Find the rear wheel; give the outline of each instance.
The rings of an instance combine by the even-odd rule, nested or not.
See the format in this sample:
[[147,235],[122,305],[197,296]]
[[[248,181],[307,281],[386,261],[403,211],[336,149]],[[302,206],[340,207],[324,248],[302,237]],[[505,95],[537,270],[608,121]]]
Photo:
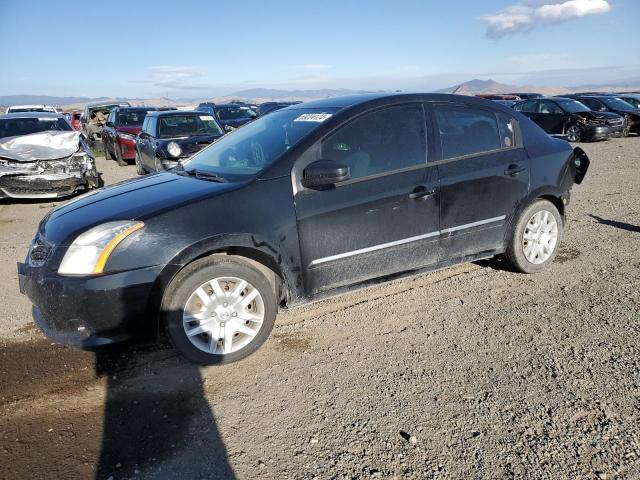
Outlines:
[[267,339],[273,327],[277,310],[275,290],[265,275],[250,264],[237,258],[225,256],[211,256],[194,262],[179,273],[166,290],[163,301],[163,313],[168,335],[177,351],[192,362],[204,365],[230,363],[246,357],[259,348]]
[[576,125],[571,125],[573,126],[568,127],[566,133],[567,139],[571,142],[580,142],[582,138],[582,133],[580,127]]
[[558,209],[550,202],[539,198],[521,213],[504,257],[507,263],[513,270],[524,273],[536,273],[547,267],[556,256],[563,233],[563,221]]

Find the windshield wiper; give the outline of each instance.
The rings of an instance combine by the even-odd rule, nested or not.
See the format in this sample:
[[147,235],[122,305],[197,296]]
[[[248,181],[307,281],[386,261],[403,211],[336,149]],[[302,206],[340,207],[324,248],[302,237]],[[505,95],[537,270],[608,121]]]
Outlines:
[[195,169],[186,170],[182,164],[179,164],[171,170],[180,175],[185,175],[194,177],[200,179],[222,183],[226,183],[228,180],[223,177],[219,175],[214,173],[201,170]]

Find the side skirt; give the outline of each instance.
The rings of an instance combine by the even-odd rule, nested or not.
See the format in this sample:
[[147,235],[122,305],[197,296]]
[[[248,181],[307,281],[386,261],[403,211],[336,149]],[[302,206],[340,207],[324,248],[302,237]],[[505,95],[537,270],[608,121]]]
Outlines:
[[452,266],[481,260],[491,258],[504,252],[504,250],[491,250],[477,253],[477,254],[447,260],[419,269],[405,271],[361,282],[351,285],[322,292],[312,297],[303,297],[294,303],[281,307],[281,310],[289,310],[298,308],[328,299],[355,292],[390,283],[401,279],[415,277],[427,273],[443,269]]

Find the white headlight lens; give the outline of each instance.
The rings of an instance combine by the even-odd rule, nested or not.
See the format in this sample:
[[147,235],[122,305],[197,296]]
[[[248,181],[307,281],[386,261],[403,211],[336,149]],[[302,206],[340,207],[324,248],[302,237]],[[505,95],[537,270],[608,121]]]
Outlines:
[[167,147],[167,149],[168,153],[174,157],[178,157],[182,152],[181,148],[178,144],[174,142],[170,142]]
[[141,222],[123,221],[113,221],[94,227],[78,236],[73,242],[67,251],[58,270],[60,275],[84,275],[102,273],[108,257],[119,243],[132,233],[140,229],[145,225]]

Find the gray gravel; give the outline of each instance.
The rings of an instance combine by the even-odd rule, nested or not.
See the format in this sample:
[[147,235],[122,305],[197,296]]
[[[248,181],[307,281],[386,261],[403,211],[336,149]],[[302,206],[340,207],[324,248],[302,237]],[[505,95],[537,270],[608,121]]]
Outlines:
[[[580,478],[587,479],[640,478],[640,208],[639,137],[582,145],[593,161],[585,182],[574,188],[563,247],[551,269],[532,277],[503,271],[495,261],[462,265],[307,306],[280,315],[271,340],[256,354],[237,364],[199,369],[186,365],[165,346],[122,355],[126,365],[105,367],[90,354],[71,358],[68,349],[60,349],[61,369],[97,369],[97,379],[89,375],[84,383],[71,385],[70,376],[48,371],[36,394],[21,393],[0,407],[1,428],[0,463],[10,465],[12,476],[84,478],[98,471],[97,478],[337,478]],[[5,356],[40,341],[43,349],[56,349],[29,328],[28,301],[17,294],[15,261],[21,259],[39,220],[50,205],[0,203],[0,276],[5,283],[0,292],[0,334],[5,340]],[[98,161],[109,183],[133,173],[133,167],[119,168],[114,162]],[[142,425],[131,416],[138,406],[149,423]],[[50,440],[57,430],[73,432],[72,440],[61,434]],[[39,378],[37,368],[22,379]],[[117,442],[132,445],[124,454]],[[8,373],[6,358],[0,372]],[[16,441],[29,448],[16,449]]]

